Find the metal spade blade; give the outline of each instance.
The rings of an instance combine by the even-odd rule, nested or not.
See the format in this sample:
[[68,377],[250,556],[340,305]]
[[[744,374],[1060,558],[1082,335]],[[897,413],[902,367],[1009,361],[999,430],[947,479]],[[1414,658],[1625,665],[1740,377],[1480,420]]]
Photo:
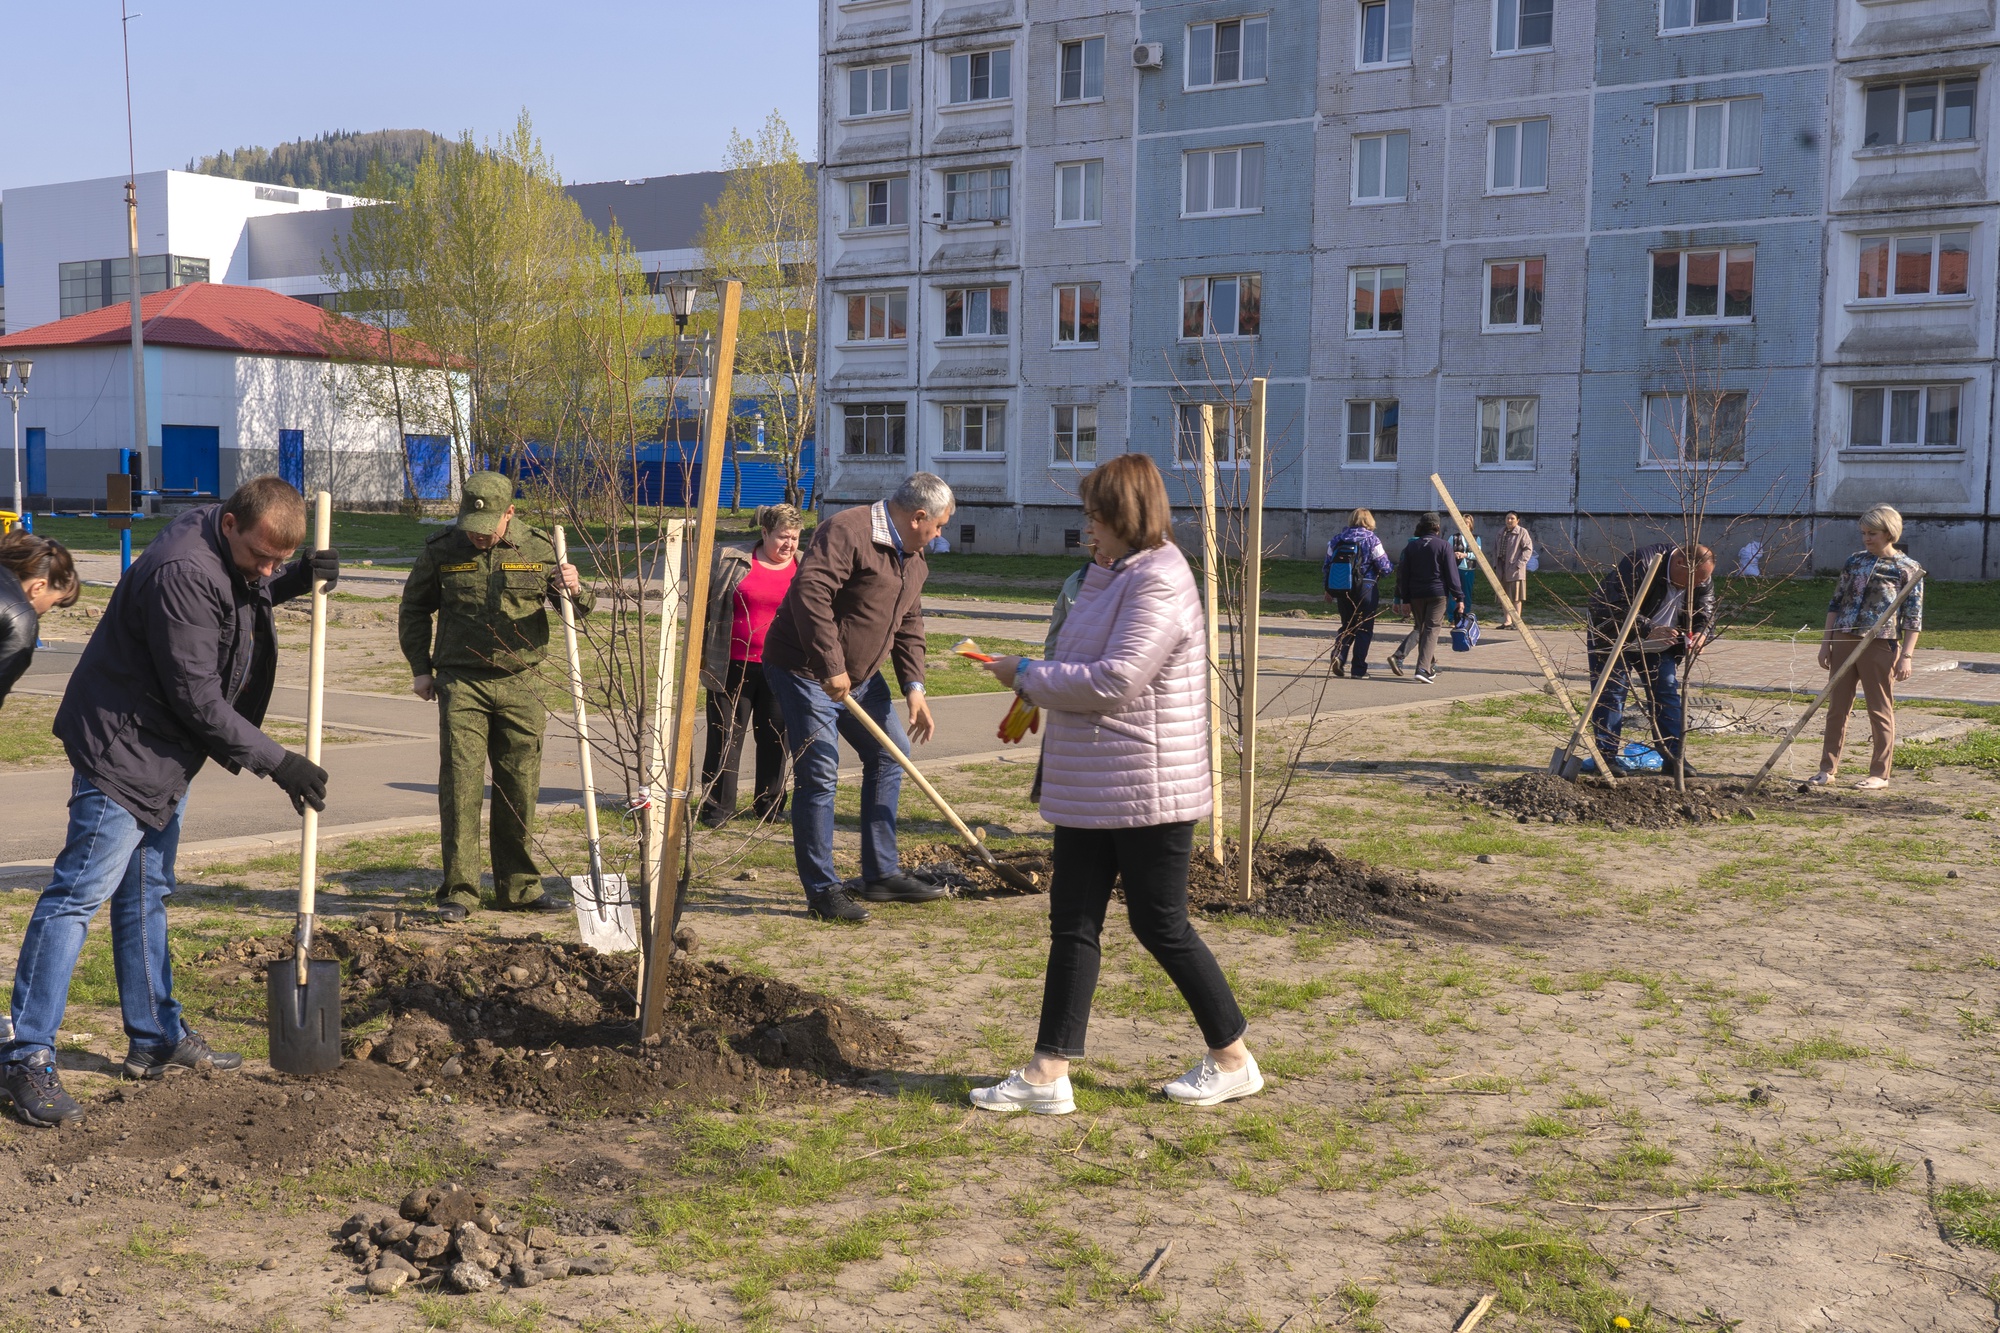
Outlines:
[[309,963],[305,985],[298,985],[296,960],[287,959],[271,964],[267,976],[267,1009],[271,1066],[280,1072],[296,1075],[320,1074],[334,1069],[341,1063],[341,974],[338,962],[317,959]]

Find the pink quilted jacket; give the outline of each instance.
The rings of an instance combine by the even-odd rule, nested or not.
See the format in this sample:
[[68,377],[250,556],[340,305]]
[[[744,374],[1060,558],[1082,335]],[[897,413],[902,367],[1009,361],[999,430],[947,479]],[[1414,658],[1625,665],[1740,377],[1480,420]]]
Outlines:
[[1016,680],[1020,693],[1049,712],[1043,744],[1042,816],[1053,825],[1081,828],[1141,827],[1199,819],[1211,813],[1205,621],[1189,566],[1179,548],[1170,543],[1129,556],[1119,570],[1092,565],[1059,634],[1052,660],[1023,662]]

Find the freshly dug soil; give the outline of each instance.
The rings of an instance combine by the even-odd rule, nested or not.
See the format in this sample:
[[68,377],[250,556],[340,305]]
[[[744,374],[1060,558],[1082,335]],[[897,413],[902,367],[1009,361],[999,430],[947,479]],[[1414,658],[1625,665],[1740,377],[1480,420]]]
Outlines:
[[1950,812],[1937,802],[1901,797],[1874,797],[1770,780],[1753,796],[1746,794],[1749,779],[1696,777],[1688,781],[1686,793],[1675,791],[1671,777],[1634,777],[1621,779],[1615,787],[1588,774],[1573,783],[1548,773],[1530,773],[1505,782],[1453,784],[1446,791],[1523,823],[1596,823],[1612,828],[1658,829],[1728,820],[1755,820],[1759,810],[1804,812],[1837,811],[1883,815],[1933,816]]
[[1277,918],[1313,926],[1339,924],[1369,928],[1384,916],[1431,925],[1444,919],[1440,907],[1456,896],[1452,890],[1403,872],[1384,869],[1334,852],[1319,838],[1302,845],[1264,843],[1256,849],[1252,879],[1259,896],[1247,906],[1238,895],[1236,846],[1227,847],[1225,864],[1218,869],[1199,848],[1190,867],[1189,897],[1191,910],[1211,914],[1234,913]]
[[[1022,891],[990,870],[961,843],[939,842],[906,848],[900,853],[904,868],[919,873],[946,888],[952,897],[1019,896]],[[993,850],[994,859],[1035,878],[1045,893],[1052,869],[1047,853],[1033,850]]]

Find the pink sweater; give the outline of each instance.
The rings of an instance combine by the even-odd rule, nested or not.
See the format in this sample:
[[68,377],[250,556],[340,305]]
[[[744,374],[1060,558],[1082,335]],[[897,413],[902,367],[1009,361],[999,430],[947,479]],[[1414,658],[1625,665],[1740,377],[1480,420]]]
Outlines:
[[1205,619],[1189,567],[1179,548],[1170,544],[1128,556],[1121,570],[1092,565],[1062,627],[1052,660],[1023,662],[1016,682],[1021,694],[1050,713],[1043,743],[1042,816],[1053,825],[1081,828],[1141,827],[1200,819],[1211,812]]

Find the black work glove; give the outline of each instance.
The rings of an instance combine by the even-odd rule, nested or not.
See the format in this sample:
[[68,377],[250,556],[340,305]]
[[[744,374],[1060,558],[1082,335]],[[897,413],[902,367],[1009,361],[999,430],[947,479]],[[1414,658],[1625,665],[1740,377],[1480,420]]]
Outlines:
[[313,579],[324,581],[324,591],[331,593],[338,581],[340,571],[338,550],[333,547],[314,551],[307,557]]
[[324,811],[328,775],[326,770],[297,753],[286,751],[283,759],[271,775],[272,779],[291,799],[296,811],[302,815],[309,803],[315,811]]

